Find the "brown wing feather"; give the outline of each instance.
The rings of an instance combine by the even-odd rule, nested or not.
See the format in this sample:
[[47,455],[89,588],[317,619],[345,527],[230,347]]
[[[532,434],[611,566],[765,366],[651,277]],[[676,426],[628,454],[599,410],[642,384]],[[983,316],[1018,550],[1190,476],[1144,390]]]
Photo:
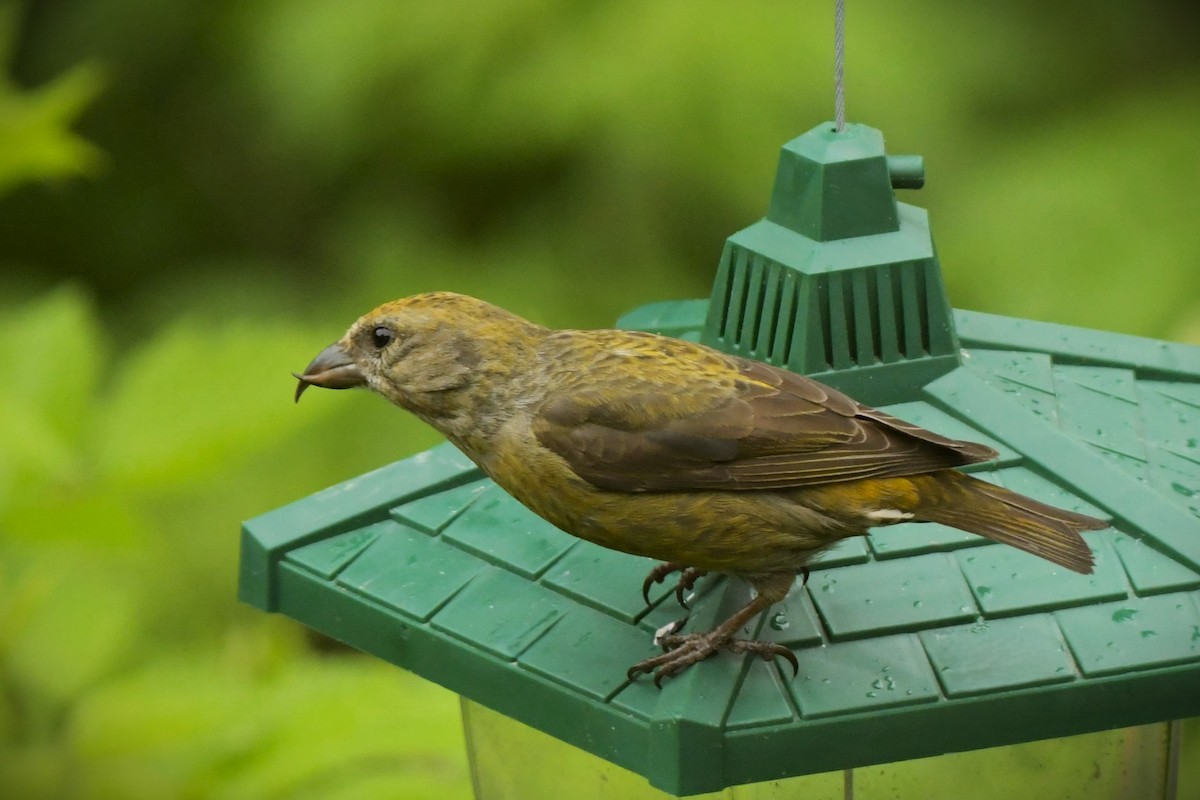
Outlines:
[[539,442],[566,460],[576,473],[598,487],[622,491],[771,490],[866,478],[911,475],[995,458],[995,452],[983,445],[948,439],[858,403],[841,393],[811,379],[757,362],[727,357],[731,379],[728,390],[712,394],[713,383],[706,383],[702,408],[691,408],[679,399],[680,386],[662,385],[655,391],[647,381],[653,370],[640,370],[638,394],[614,401],[579,384],[569,393],[549,398],[535,416],[533,427]]

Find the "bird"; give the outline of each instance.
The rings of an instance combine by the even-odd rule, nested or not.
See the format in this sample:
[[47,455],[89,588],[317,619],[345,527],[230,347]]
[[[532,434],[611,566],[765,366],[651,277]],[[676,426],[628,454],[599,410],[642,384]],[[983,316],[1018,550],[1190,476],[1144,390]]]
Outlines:
[[755,589],[749,603],[706,632],[681,633],[685,618],[655,637],[663,652],[630,666],[629,680],[653,673],[656,684],[723,650],[787,660],[798,673],[797,657],[783,645],[736,636],[753,618],[784,598],[815,557],[847,537],[866,536],[871,528],[907,522],[937,522],[1019,548],[1077,573],[1091,573],[1094,559],[1080,532],[1108,527],[1102,519],[1053,507],[960,471],[958,467],[994,460],[998,452],[982,444],[948,438],[865,405],[809,377],[697,343],[647,332],[617,329],[551,329],[468,295],[438,290],[384,303],[355,321],[341,338],[320,352],[297,378],[296,402],[310,385],[331,389],[368,388],[432,426],[514,498],[559,529],[595,544],[662,562],[643,581],[643,592],[677,571],[676,597],[709,571],[742,578]]

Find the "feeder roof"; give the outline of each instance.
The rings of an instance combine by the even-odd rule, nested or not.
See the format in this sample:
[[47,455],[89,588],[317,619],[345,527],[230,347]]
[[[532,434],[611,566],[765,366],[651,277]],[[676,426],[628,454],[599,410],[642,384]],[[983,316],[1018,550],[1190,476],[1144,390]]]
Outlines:
[[[1113,520],[1110,529],[1084,534],[1097,559],[1094,575],[1076,575],[1020,551],[935,524],[901,524],[841,544],[816,562],[809,582],[762,616],[748,633],[793,647],[800,662],[799,676],[757,658],[721,653],[655,688],[650,680],[626,681],[626,668],[651,653],[654,629],[682,615],[668,587],[657,587],[646,609],[639,588],[652,562],[579,541],[536,518],[446,444],[245,522],[239,596],[259,608],[278,612],[647,777],[654,785],[676,794],[1200,714],[1200,393],[1200,348],[955,310],[961,364],[925,385],[918,398],[885,406],[888,412],[946,435],[987,443],[1001,456],[973,473],[1054,505]],[[645,306],[623,318],[621,325],[699,340],[705,324],[707,300]],[[714,575],[697,585],[689,629],[704,630],[747,602],[749,587]]]

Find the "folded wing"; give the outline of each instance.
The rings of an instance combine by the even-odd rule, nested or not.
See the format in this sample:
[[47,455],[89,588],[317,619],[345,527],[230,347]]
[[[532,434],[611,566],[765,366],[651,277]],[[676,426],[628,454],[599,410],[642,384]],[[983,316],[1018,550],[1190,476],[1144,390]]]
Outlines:
[[579,476],[599,487],[616,491],[647,492],[716,490],[776,490],[865,478],[906,476],[993,459],[997,453],[984,445],[946,438],[860,404],[836,390],[805,377],[758,362],[723,356],[727,369],[709,370],[691,387],[669,380],[672,370],[663,370],[664,381],[654,381],[655,370],[640,363],[635,392],[616,398],[589,389],[588,382],[576,383],[571,392],[548,397],[535,415],[533,431],[541,443],[564,459]]

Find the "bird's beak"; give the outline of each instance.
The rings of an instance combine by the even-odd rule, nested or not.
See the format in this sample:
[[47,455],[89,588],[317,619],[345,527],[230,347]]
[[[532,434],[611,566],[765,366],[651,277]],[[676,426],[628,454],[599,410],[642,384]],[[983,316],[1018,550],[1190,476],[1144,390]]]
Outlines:
[[297,402],[309,385],[332,389],[347,389],[366,385],[366,380],[358,366],[353,361],[340,343],[336,342],[326,348],[308,365],[303,374],[292,373],[299,381],[295,394],[295,401]]

